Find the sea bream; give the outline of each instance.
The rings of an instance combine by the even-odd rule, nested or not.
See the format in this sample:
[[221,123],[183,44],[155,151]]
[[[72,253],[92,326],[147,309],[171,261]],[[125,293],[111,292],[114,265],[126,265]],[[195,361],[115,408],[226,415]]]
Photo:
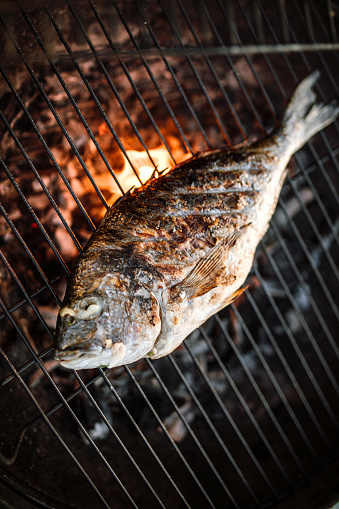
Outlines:
[[167,174],[152,178],[141,187],[132,191],[110,208],[75,264],[58,317],[55,336],[55,357],[65,368],[80,369],[104,366],[112,367],[131,363],[147,356],[154,359],[167,355],[180,345],[185,338],[211,316],[234,300],[242,292],[244,283],[252,265],[256,248],[268,228],[286,173],[286,167],[292,155],[316,133],[332,122],[339,115],[339,107],[333,103],[326,105],[316,103],[312,87],[320,74],[315,71],[299,84],[286,110],[279,128],[266,140],[231,148],[221,148],[200,153],[173,168]]

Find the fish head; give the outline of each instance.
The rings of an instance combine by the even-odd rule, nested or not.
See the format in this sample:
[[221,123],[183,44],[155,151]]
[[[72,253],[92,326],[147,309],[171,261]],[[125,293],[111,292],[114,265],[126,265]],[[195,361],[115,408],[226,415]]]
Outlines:
[[159,305],[157,300],[151,292],[141,283],[134,279],[118,274],[107,274],[97,279],[85,292],[72,289],[66,293],[66,297],[59,311],[54,342],[55,356],[62,366],[72,369],[82,369],[100,367],[112,367],[130,363],[138,360],[151,352],[161,329],[161,323]]

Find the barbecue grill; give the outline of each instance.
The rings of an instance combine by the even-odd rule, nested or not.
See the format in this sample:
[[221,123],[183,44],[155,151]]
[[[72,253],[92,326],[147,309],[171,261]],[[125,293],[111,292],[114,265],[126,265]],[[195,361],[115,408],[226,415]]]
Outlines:
[[316,94],[324,103],[339,96],[338,43],[339,5],[334,1],[245,0],[89,1],[19,1],[0,3],[1,50],[0,61],[1,210],[0,409],[0,505],[6,507],[100,508],[264,508],[269,507],[328,508],[339,499],[338,473],[339,421],[338,271],[339,249],[339,152],[338,121],[316,136],[293,158],[271,227],[259,247],[245,294],[189,336],[181,347],[167,357],[155,361],[143,360],[125,367],[73,371],[62,369],[53,358],[52,342],[57,313],[73,263],[109,206],[133,186],[201,150],[240,143],[250,136],[263,138],[277,123],[297,83],[314,69],[322,71]]

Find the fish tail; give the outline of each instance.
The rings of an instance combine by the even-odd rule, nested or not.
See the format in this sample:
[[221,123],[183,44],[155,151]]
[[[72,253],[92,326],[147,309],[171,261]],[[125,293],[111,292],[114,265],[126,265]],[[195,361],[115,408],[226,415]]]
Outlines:
[[315,104],[316,96],[312,88],[320,76],[320,72],[316,70],[303,80],[296,89],[287,107],[279,130],[281,135],[286,136],[291,144],[292,153],[300,149],[312,136],[335,120],[339,114],[339,106],[338,101],[332,101],[326,105],[322,103]]

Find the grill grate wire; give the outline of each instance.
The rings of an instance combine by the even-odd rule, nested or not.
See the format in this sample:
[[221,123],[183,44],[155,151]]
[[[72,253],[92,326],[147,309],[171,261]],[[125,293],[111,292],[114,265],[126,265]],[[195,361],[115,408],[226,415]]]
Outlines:
[[[166,443],[183,467],[203,501],[200,507],[220,507],[221,496],[226,497],[228,507],[264,507],[280,501],[299,485],[294,479],[297,471],[305,483],[323,465],[324,456],[307,435],[305,427],[269,362],[248,327],[240,308],[232,304],[231,309],[243,334],[249,342],[264,373],[313,459],[312,469],[307,466],[279,419],[244,357],[244,353],[232,338],[222,319],[216,316],[220,330],[270,423],[265,430],[249,403],[221,359],[208,332],[202,327],[201,336],[247,417],[250,427],[267,450],[280,476],[275,485],[252,449],[250,436],[234,418],[215,388],[210,375],[187,340],[185,347],[196,373],[237,437],[240,454],[221,435],[191,381],[191,374],[183,371],[172,354],[160,364],[145,361],[149,371],[188,433],[196,455],[217,484],[220,498],[212,497],[211,490],[196,469],[197,465],[172,438],[159,412],[131,368],[125,366],[125,372],[166,439]],[[16,304],[8,306],[1,300],[1,320],[9,323],[27,349],[31,360],[16,368],[1,346],[0,352],[11,374],[2,378],[5,391],[16,378],[40,415],[17,430],[19,437],[11,459],[16,460],[25,444],[24,434],[44,422],[104,507],[113,507],[112,500],[92,477],[94,472],[87,472],[50,418],[64,407],[124,497],[134,507],[147,507],[114,467],[69,404],[81,394],[85,395],[127,459],[131,468],[148,491],[152,507],[166,507],[166,499],[157,489],[142,463],[124,442],[89,389],[99,380],[106,385],[153,459],[177,500],[186,507],[194,507],[187,492],[166,466],[161,453],[145,434],[104,369],[88,379],[77,372],[71,373],[79,387],[65,397],[41,359],[51,353],[51,347],[36,353],[15,317],[15,311],[28,304],[51,340],[53,335],[34,302],[36,296],[47,291],[57,304],[61,302],[53,286],[59,280],[46,275],[41,261],[36,258],[2,205],[1,214],[45,286],[29,291],[6,254],[0,251],[1,261],[21,296]],[[203,59],[226,105],[242,139],[247,139],[250,130],[241,120],[212,60],[216,53],[202,42],[186,9],[186,2],[159,3],[160,12],[178,45],[174,53],[162,48],[143,4],[136,1],[135,7],[154,47],[142,48],[133,34],[132,26],[118,3],[113,0],[112,5],[126,32],[134,49],[122,52],[115,45],[96,6],[90,1],[89,6],[105,35],[112,54],[118,61],[149,122],[175,163],[172,151],[124,61],[131,56],[139,58],[183,144],[189,152],[194,153],[192,143],[157,79],[147,58],[154,54],[161,59],[208,149],[214,145],[170,60],[176,55],[185,58],[199,89],[200,96],[207,104],[225,143],[233,143],[232,136],[213,99],[210,82],[205,84],[204,75],[196,63],[197,54]],[[242,42],[240,14],[253,37],[256,52],[262,54],[270,75],[284,99],[289,97],[282,83],[278,66],[269,54],[278,48],[285,67],[295,84],[299,81],[290,51],[292,44],[309,72],[314,68],[306,55],[316,55],[337,93],[338,85],[322,51],[325,43],[338,63],[336,25],[330,13],[338,7],[328,1],[329,36],[314,2],[304,2],[305,18],[298,3],[290,7],[308,32],[311,44],[299,42],[290,23],[285,2],[276,1],[275,5],[281,16],[282,44],[268,12],[266,2],[255,1],[255,28],[241,1],[237,0],[239,11],[236,16],[230,2],[217,1],[218,5],[230,29],[233,46],[225,47],[210,10],[204,1],[199,2],[201,13],[219,43],[218,47],[234,76],[259,132],[266,134],[265,124],[232,59],[232,49],[243,55],[271,118],[276,121],[277,116],[269,93],[253,61],[251,45]],[[288,209],[285,199],[288,190],[295,198],[326,259],[331,275],[338,279],[339,272],[331,252],[300,193],[299,178],[309,186],[330,232],[338,244],[338,230],[312,180],[314,168],[324,178],[328,190],[338,203],[338,193],[326,169],[330,161],[338,173],[337,150],[333,150],[326,131],[319,135],[326,149],[326,155],[319,156],[313,141],[307,144],[314,162],[306,167],[300,154],[296,154],[297,174],[287,179],[279,206],[327,301],[332,314],[339,320],[339,311],[330,289],[314,260],[313,254]],[[276,297],[255,263],[253,271],[310,384],[303,388],[275,338],[275,333],[250,292],[246,292],[247,302],[256,314],[291,383],[291,387],[310,419],[327,452],[325,461],[335,454],[327,427],[338,431],[339,425],[333,406],[313,370],[278,305]],[[301,308],[264,240],[261,249],[283,292],[302,326],[305,344],[314,351],[317,363],[338,397],[339,391],[335,375],[304,316]],[[20,8],[20,12],[109,172],[123,195],[125,191],[110,162],[40,36],[28,8]],[[44,87],[8,26],[5,16],[1,15],[1,23],[34,83],[105,208],[107,202]],[[168,382],[161,375],[165,362],[179,378],[205,425],[218,444],[218,454],[225,456],[223,463],[209,450],[178,404]],[[138,174],[120,137],[80,63],[50,8],[46,7],[45,12],[106,126],[138,178]],[[3,63],[0,70],[8,87],[90,228],[95,229],[94,223],[49,146]],[[133,131],[155,167],[148,146],[127,107],[84,25],[79,4],[66,2],[78,30],[82,35]],[[332,351],[339,359],[336,341],[301,271],[295,262],[274,218],[271,225],[276,240],[307,297]],[[79,251],[82,244],[66,219],[27,150],[15,132],[15,125],[0,111],[5,127]],[[1,159],[2,170],[22,201],[54,255],[59,268],[69,276],[70,269],[17,182],[17,174]],[[33,367],[39,367],[58,401],[45,411],[22,376]],[[284,466],[285,454],[277,455],[272,437],[277,437],[295,464],[289,473]],[[305,392],[311,385],[329,419],[319,418],[319,407],[312,407]],[[257,482],[246,475],[249,460],[265,486],[257,495]],[[246,495],[222,474],[226,464],[231,475],[238,477]],[[318,27],[329,43],[317,42],[312,21],[315,17],[320,20]],[[267,27],[274,44],[262,47],[267,36],[263,26]],[[194,39],[194,49],[185,45],[188,30]],[[325,98],[321,83],[318,87],[321,96]]]

